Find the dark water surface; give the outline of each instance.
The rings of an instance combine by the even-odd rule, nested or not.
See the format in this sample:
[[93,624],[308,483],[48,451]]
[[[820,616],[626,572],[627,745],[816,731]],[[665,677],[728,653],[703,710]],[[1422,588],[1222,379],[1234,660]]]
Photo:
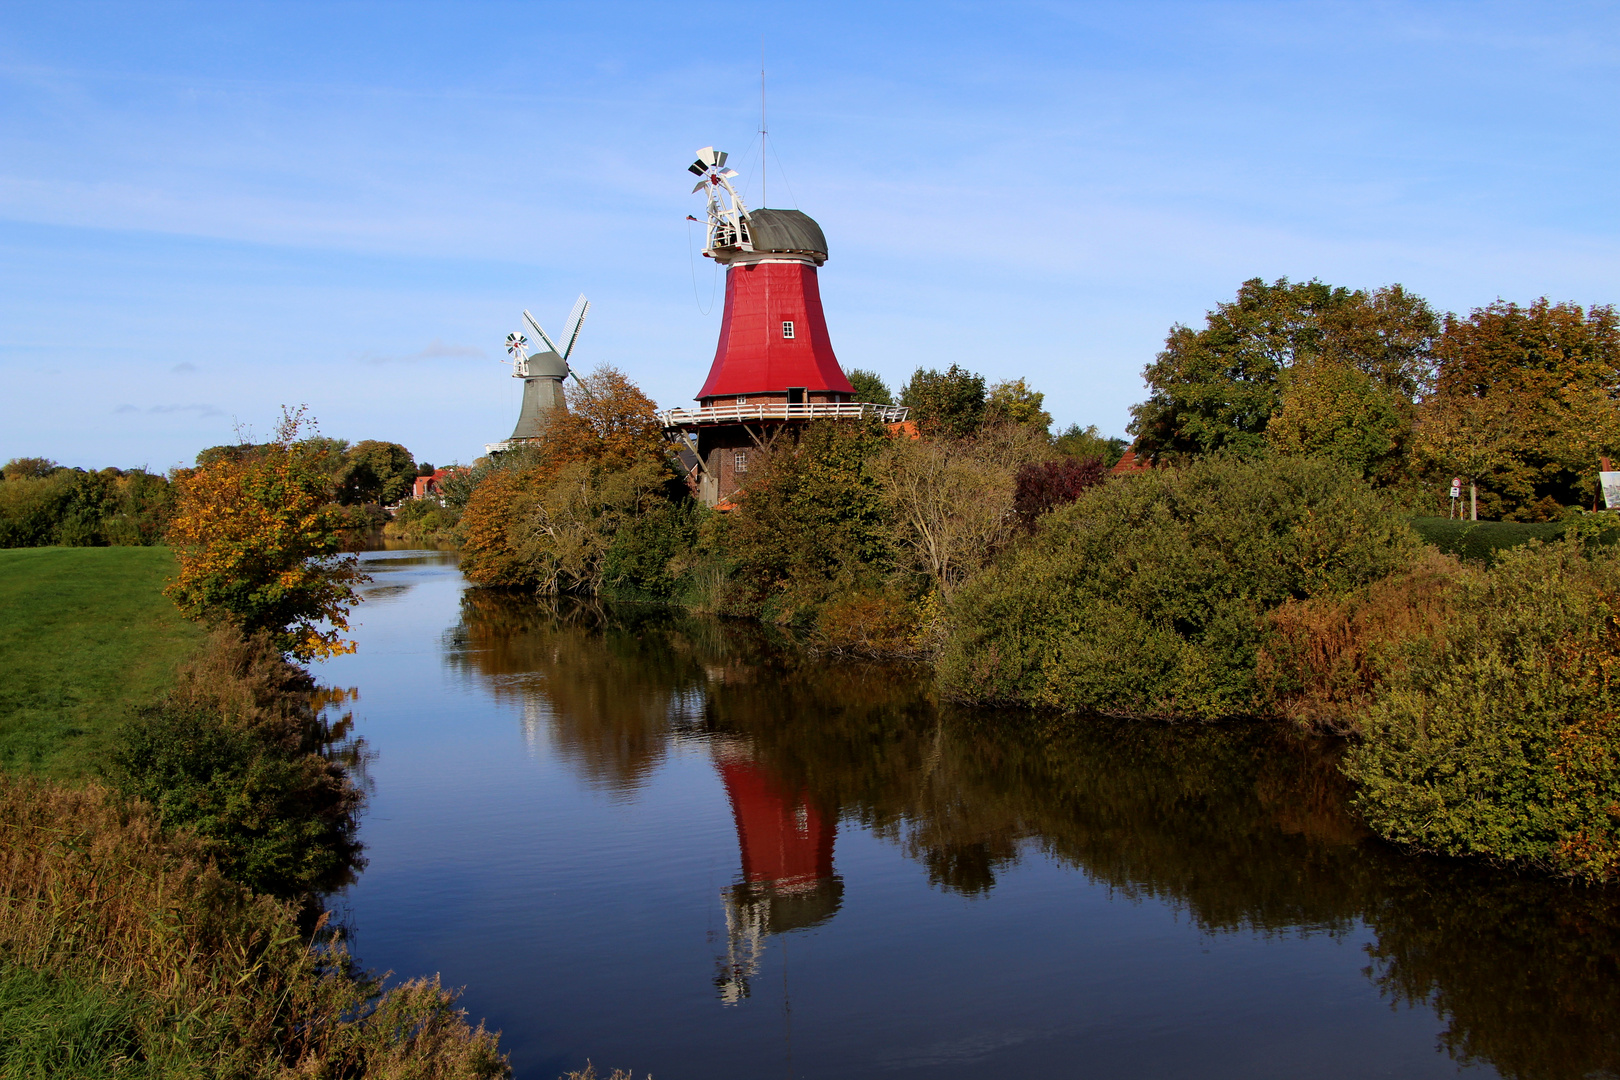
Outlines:
[[358,687],[357,728],[370,745],[373,792],[361,831],[371,864],[339,903],[366,965],[467,986],[465,1007],[501,1030],[520,1077],[549,1079],[590,1059],[663,1079],[771,1077],[1239,1077],[1616,1076],[1620,1063],[1620,896],[1401,855],[1369,838],[1348,812],[1329,746],[1291,744],[1253,731],[1042,724],[939,710],[919,670],[825,661],[777,645],[758,628],[643,609],[558,605],[467,590],[447,553],[373,552],[356,654],[323,665],[324,682]]

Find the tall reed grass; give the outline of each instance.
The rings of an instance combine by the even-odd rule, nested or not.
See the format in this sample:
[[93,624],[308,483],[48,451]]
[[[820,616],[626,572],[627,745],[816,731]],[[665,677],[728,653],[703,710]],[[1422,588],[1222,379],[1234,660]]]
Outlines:
[[412,980],[383,992],[381,979],[356,971],[338,937],[320,933],[314,946],[297,925],[295,905],[255,894],[223,877],[191,836],[165,836],[149,808],[118,800],[96,785],[72,789],[25,777],[0,776],[0,1031],[16,1036],[0,1041],[0,1075],[21,1077],[78,1074],[276,1078],[484,1078],[510,1075],[494,1034],[471,1026],[437,978]]

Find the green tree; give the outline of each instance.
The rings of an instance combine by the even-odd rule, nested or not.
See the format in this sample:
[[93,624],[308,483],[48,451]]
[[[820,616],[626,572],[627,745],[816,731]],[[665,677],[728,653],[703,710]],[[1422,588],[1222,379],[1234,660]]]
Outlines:
[[1271,418],[1281,409],[1296,365],[1320,360],[1348,365],[1407,404],[1427,390],[1432,378],[1436,317],[1425,301],[1396,285],[1370,292],[1329,286],[1317,280],[1296,284],[1282,278],[1270,285],[1257,278],[1244,282],[1233,302],[1221,304],[1207,314],[1204,330],[1173,326],[1163,351],[1143,372],[1151,393],[1148,400],[1134,407],[1130,430],[1137,438],[1137,450],[1146,455],[1195,455],[1226,449],[1247,455],[1263,450]]
[[984,414],[984,422],[988,424],[1011,422],[1034,425],[1044,431],[1051,425],[1051,416],[1043,408],[1044,394],[1030,389],[1023,378],[999,382],[990,387]]
[[1393,484],[1405,478],[1404,466],[1412,432],[1415,408],[1410,399],[1346,362],[1334,358],[1318,357],[1295,362],[1279,410],[1271,416],[1265,431],[1266,441],[1280,453],[1325,457],[1350,465],[1363,475],[1380,483]]
[[1072,424],[1054,439],[1054,449],[1062,455],[1084,459],[1095,458],[1102,460],[1105,467],[1110,468],[1119,461],[1130,444],[1124,438],[1103,436],[1094,424],[1083,429],[1077,424]]
[[738,510],[730,516],[725,540],[745,611],[788,620],[808,613],[839,593],[880,583],[893,564],[888,511],[872,460],[887,441],[877,424],[825,421],[808,424],[797,441],[777,440],[737,497]]
[[946,372],[917,368],[901,395],[900,404],[910,409],[910,417],[924,433],[963,437],[978,430],[985,418],[986,391],[984,378],[953,364]]
[[893,404],[893,398],[890,390],[880,375],[873,371],[862,369],[853,369],[847,372],[847,376],[854,390],[853,401],[886,405]]
[[306,423],[301,411],[285,413],[272,442],[235,455],[220,454],[209,463],[176,476],[176,514],[168,535],[180,563],[180,573],[165,591],[185,615],[195,619],[224,619],[239,624],[246,633],[266,629],[282,653],[303,661],[353,650],[353,643],[343,640],[349,610],[359,598],[353,586],[366,579],[353,556],[342,556],[342,513],[330,504],[333,491],[324,450],[301,446],[298,436]]
[[372,440],[364,440],[342,452],[336,477],[340,502],[346,505],[365,503],[393,504],[409,494],[416,474],[416,466],[409,451],[401,444]]
[[13,458],[6,463],[0,473],[4,480],[10,480],[22,478],[45,478],[63,467],[48,458]]

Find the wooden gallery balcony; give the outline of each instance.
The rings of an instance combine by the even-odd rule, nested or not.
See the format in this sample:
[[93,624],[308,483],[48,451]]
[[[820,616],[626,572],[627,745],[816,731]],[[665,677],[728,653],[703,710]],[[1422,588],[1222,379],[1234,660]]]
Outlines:
[[659,418],[666,428],[690,428],[756,422],[806,421],[820,419],[854,419],[873,418],[885,423],[899,423],[907,419],[908,411],[906,407],[868,403],[838,403],[814,402],[790,404],[783,402],[762,402],[757,404],[731,404],[693,409],[671,409],[660,413]]

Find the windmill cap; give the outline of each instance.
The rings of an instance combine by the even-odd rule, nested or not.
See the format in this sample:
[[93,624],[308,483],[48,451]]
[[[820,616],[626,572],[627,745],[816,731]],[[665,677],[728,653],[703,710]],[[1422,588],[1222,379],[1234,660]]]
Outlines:
[[746,219],[750,239],[755,252],[775,252],[811,255],[819,261],[827,259],[827,245],[822,229],[816,221],[801,211],[781,209],[759,209],[749,212]]
[[550,350],[545,350],[528,355],[528,378],[549,378],[564,379],[569,373],[569,367],[557,353]]

